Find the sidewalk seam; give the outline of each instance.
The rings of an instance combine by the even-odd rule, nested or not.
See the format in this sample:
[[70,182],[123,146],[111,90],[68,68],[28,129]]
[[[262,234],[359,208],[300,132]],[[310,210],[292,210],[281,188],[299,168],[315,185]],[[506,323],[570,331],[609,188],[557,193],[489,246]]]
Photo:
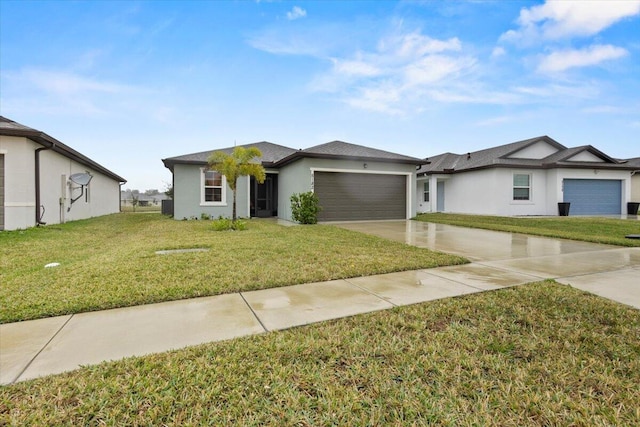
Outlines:
[[398,307],[401,305],[396,304],[380,295],[362,286],[356,284],[349,281],[349,279],[341,279],[343,280],[350,285],[354,286],[379,299],[390,304],[394,307]]
[[17,382],[20,378],[29,368],[38,357],[44,350],[67,325],[76,314],[72,314],[51,337],[27,364],[9,384],[13,384]]
[[256,319],[264,330],[266,332],[270,332],[270,331],[264,324],[257,314],[245,298],[242,292],[239,292],[239,294]]

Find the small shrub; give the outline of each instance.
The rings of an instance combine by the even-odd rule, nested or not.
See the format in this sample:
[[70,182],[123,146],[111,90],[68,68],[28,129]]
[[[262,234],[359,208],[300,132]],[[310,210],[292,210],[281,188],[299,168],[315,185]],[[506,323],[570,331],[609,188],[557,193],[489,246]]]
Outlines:
[[229,230],[242,231],[247,229],[247,222],[243,220],[239,219],[234,221],[228,218],[220,217],[211,223],[214,231],[227,231]]
[[203,212],[202,214],[201,212],[200,219],[205,220],[210,220],[211,218],[212,217],[208,214]]
[[290,197],[293,220],[303,224],[313,224],[317,223],[317,216],[321,209],[319,205],[319,200],[316,194],[312,192],[308,192],[299,194],[295,193]]

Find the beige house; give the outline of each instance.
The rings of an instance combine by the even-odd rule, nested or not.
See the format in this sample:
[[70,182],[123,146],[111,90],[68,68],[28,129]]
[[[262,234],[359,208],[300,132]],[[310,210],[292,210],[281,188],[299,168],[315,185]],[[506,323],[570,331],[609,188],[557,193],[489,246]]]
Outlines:
[[22,229],[39,225],[59,223],[120,212],[120,187],[126,180],[85,156],[45,133],[0,116],[0,230],[11,230]]

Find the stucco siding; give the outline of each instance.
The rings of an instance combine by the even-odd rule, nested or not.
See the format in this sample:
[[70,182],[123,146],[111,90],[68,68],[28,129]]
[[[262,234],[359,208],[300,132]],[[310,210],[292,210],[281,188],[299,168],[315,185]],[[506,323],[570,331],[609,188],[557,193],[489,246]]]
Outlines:
[[[120,189],[119,182],[51,150],[40,150],[40,203],[39,212],[44,214],[40,220],[49,224],[53,224],[119,212]],[[23,137],[0,136],[0,151],[5,155],[5,230],[29,228],[36,225],[36,213],[35,152],[41,145]],[[68,179],[71,174],[89,172],[93,177],[88,187],[88,197],[84,195],[74,203],[69,212],[71,194]],[[73,197],[80,194],[80,190],[74,190]]]
[[23,137],[0,136],[0,149],[4,153],[5,161],[5,230],[24,229],[35,225],[35,197],[34,150],[40,146]]
[[311,166],[308,159],[302,159],[281,168],[278,179],[278,217],[293,222],[290,199],[293,194],[307,192],[312,190],[312,185]]
[[[115,213],[119,212],[120,206],[120,187],[118,182],[92,169],[71,160],[55,152],[49,150],[45,150],[40,153],[40,202],[44,209],[42,221],[53,224]],[[93,177],[87,187],[83,191],[80,186],[69,181],[69,177],[76,173],[89,173]],[[77,200],[71,204],[72,199]]]
[[640,203],[640,172],[638,172],[631,177],[630,182],[631,188],[630,197],[630,201]]
[[407,176],[407,198],[410,202],[407,211],[407,217],[415,216],[417,203],[415,195],[416,181],[415,166],[411,165],[377,162],[368,162],[351,160],[319,159],[305,158],[280,168],[278,195],[278,216],[283,219],[292,220],[290,197],[295,193],[301,193],[313,190],[312,171],[329,171],[359,173],[382,173],[403,174]]
[[[433,175],[429,178],[444,183],[445,212],[510,216],[558,215],[557,203],[563,201],[563,180],[568,179],[595,179],[620,180],[622,184],[621,208],[624,209],[631,196],[631,179],[628,171],[580,169],[530,169],[493,168],[491,169],[447,175]],[[530,174],[530,200],[513,200],[513,174]],[[424,211],[435,211],[434,201],[437,196],[437,186],[431,185],[431,206]],[[419,186],[418,195],[423,187]]]
[[518,151],[510,156],[510,158],[533,159],[542,159],[558,151],[559,150],[546,142],[540,141],[530,146]]
[[[600,170],[586,169],[558,169],[556,185],[557,193],[557,202],[561,202],[564,200],[563,191],[563,179],[587,179],[610,180],[621,180],[621,187],[622,199],[620,203],[621,208],[621,212],[626,212],[626,203],[630,201],[631,191],[631,177],[629,171]],[[551,208],[554,212],[549,214],[557,214],[557,204]]]
[[[192,165],[176,164],[174,167],[174,218],[180,220],[185,219],[200,218],[202,214],[206,214],[215,218],[220,217],[232,217],[233,203],[233,193],[227,184],[226,189],[224,202],[220,205],[213,206],[202,203],[202,177],[204,165]],[[238,178],[237,187],[237,203],[236,208],[238,217],[247,217],[249,214],[249,180],[247,176]]]

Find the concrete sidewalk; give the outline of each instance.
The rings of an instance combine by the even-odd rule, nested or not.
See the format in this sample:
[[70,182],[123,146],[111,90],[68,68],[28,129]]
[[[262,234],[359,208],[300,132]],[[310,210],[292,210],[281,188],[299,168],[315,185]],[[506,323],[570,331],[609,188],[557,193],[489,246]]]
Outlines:
[[517,285],[546,278],[555,278],[559,281],[640,308],[640,248],[623,248],[430,224],[406,221],[362,224],[352,223],[339,225],[353,229],[364,228],[369,232],[415,245],[462,255],[474,260],[471,264],[330,281],[94,312],[0,325],[0,383],[5,384],[72,370],[84,365],[182,348],[188,346],[266,332],[389,308]]

